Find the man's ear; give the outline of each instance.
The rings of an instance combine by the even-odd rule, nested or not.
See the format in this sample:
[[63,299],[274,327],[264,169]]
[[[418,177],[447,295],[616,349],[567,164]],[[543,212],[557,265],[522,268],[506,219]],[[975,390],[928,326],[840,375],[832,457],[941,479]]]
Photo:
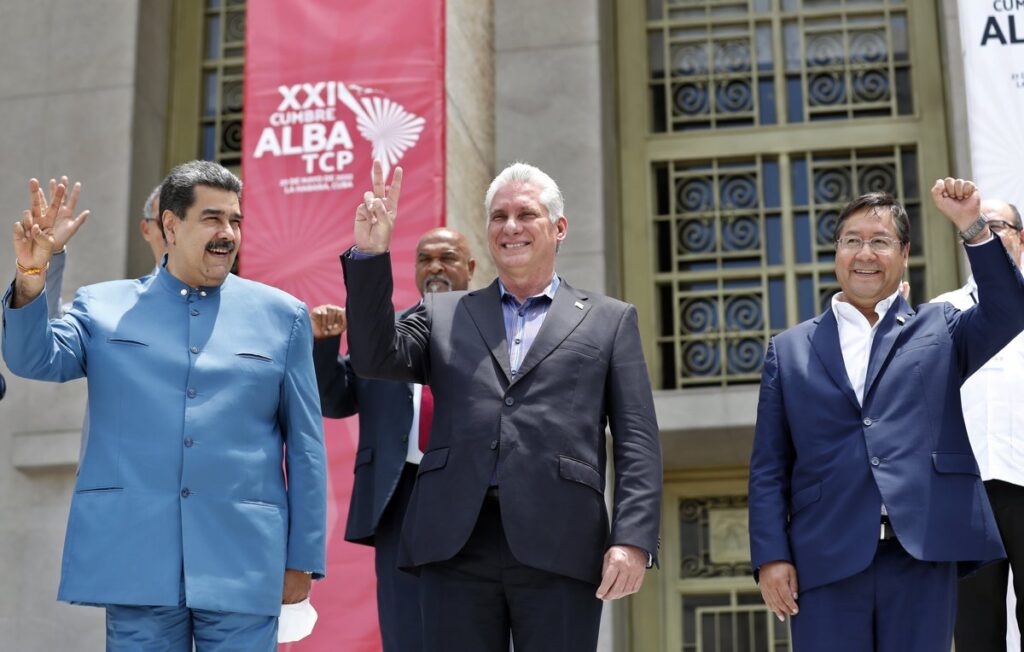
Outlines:
[[476,266],[476,261],[474,258],[470,258],[467,264],[467,268],[469,273],[470,280],[474,273]]
[[164,210],[161,215],[161,219],[163,227],[164,239],[169,244],[174,244],[174,228],[176,225],[177,217],[171,210]]

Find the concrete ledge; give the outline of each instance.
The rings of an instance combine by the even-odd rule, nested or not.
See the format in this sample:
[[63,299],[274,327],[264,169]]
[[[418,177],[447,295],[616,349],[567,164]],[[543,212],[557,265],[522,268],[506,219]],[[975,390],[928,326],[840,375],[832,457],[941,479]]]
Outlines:
[[13,434],[11,462],[16,469],[26,473],[59,470],[74,470],[78,465],[81,442],[81,431],[59,431],[57,432],[17,432]]
[[681,390],[666,390],[654,392],[655,406],[660,429],[663,433],[696,430],[753,427],[755,423],[759,385],[753,384],[730,387],[712,387]]

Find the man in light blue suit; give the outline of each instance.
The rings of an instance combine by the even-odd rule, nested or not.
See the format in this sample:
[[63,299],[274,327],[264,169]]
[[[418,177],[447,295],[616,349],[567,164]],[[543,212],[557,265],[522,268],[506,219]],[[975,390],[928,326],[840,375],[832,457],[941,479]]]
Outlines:
[[[47,322],[43,274],[52,253],[52,235],[37,224],[46,217],[34,209],[13,230],[19,273],[4,297],[3,353],[11,371],[24,377],[61,382],[87,375],[89,386],[89,438],[78,473],[65,542],[59,600],[107,607],[107,650],[161,649],[174,651],[275,650],[277,621],[281,603],[300,602],[325,571],[326,489],[322,423],[311,354],[311,329],[305,305],[283,292],[229,274],[241,242],[240,181],[222,166],[193,160],[174,169],[163,183],[159,202],[169,251],[166,262],[153,276],[82,287],[64,318]],[[65,189],[60,187],[47,211],[57,211]]]
[[949,652],[956,609],[957,577],[1005,555],[962,418],[960,384],[1024,329],[1024,279],[998,238],[993,238],[979,209],[980,196],[971,182],[949,178],[937,181],[931,192],[936,205],[960,231],[979,289],[979,304],[962,312],[947,304],[926,304],[912,310],[898,291],[910,251],[907,211],[888,193],[869,193],[852,202],[841,212],[835,232],[835,273],[842,290],[823,314],[774,337],[765,355],[750,475],[749,509],[752,560],[766,604],[780,618],[792,616],[793,650],[843,652]]

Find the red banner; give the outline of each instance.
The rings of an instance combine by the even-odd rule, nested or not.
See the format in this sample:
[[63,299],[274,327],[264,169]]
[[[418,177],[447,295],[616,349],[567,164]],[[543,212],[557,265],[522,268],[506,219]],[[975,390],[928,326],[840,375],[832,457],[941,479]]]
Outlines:
[[[247,12],[243,155],[243,246],[240,258],[242,275],[285,289],[311,306],[327,303],[344,304],[344,291],[338,255],[351,245],[354,210],[370,186],[371,160],[380,157],[389,171],[399,165],[407,169],[393,244],[396,306],[406,307],[420,299],[414,283],[415,244],[424,230],[444,224],[444,182],[444,0],[304,0],[300,2],[249,2]],[[320,616],[312,636],[282,649],[299,651],[338,650],[357,652],[379,650],[372,548],[345,543],[343,537],[352,485],[358,425],[355,419],[324,421],[329,460],[328,578],[314,585],[312,601]]]

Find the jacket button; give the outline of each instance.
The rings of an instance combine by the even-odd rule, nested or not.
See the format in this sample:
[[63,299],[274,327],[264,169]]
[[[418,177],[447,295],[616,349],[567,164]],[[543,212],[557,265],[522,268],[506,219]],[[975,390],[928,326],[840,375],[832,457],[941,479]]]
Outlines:
[[187,391],[187,396],[190,398],[195,398],[197,394],[197,391],[193,388],[189,388]]
[[506,397],[504,401],[505,405],[510,406],[514,405],[515,401],[513,397]]
[[870,462],[872,466],[879,466],[881,462],[879,458],[877,457],[871,457]]
[[191,448],[192,447],[194,442],[192,438],[190,437],[186,437],[183,442],[185,447],[187,448]]
[[498,441],[496,440],[492,440],[490,444],[491,451],[497,449],[498,445]]
[[865,418],[863,421],[864,426],[870,426],[874,423],[873,422],[871,418]]
[[198,309],[191,309],[190,314],[193,316],[197,316],[200,314]]
[[181,497],[185,498],[189,497],[191,491],[187,488],[183,488],[180,493]]
[[196,346],[194,345],[190,347],[190,349],[191,353],[196,354],[200,353],[199,352],[199,348]]

